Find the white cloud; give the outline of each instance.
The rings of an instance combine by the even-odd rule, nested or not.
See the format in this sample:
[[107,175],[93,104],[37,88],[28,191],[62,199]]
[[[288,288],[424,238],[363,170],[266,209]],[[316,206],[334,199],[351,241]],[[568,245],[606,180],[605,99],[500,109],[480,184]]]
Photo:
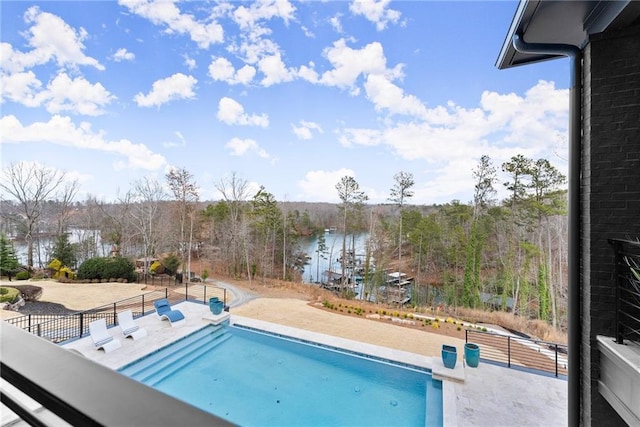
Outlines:
[[245,113],[242,105],[233,99],[226,97],[222,97],[219,102],[217,117],[219,120],[229,125],[257,126],[265,128],[269,126],[269,120],[267,114],[257,115],[249,115]]
[[268,87],[274,84],[291,81],[295,75],[295,71],[287,69],[279,53],[278,54],[267,56],[263,58],[257,63],[260,70],[264,75],[264,77],[261,81],[262,86]]
[[182,99],[192,99],[196,96],[192,87],[198,82],[194,77],[185,75],[181,73],[177,73],[167,78],[159,80],[153,83],[152,90],[146,95],[139,93],[133,98],[139,107],[159,106],[173,100]]
[[555,143],[550,136],[550,128],[560,132],[566,132],[568,112],[568,91],[555,89],[554,83],[541,81],[522,97],[513,94],[503,95],[487,91],[483,93],[479,108],[464,108],[451,103],[446,108],[441,106],[425,112],[425,120],[420,122],[397,123],[382,129],[344,129],[338,138],[343,145],[386,145],[403,158],[410,160],[421,159],[432,162],[437,161],[445,161],[469,156],[478,157],[490,150],[499,157],[516,149],[542,153]]
[[185,147],[187,145],[186,141],[184,137],[180,132],[176,131],[174,134],[179,142],[171,141],[163,142],[163,146],[167,148],[181,147]]
[[209,75],[213,80],[225,82],[230,85],[241,84],[247,85],[251,82],[256,73],[255,68],[249,65],[244,65],[243,67],[236,71],[230,61],[222,57],[213,58],[213,59],[208,69],[209,71]]
[[249,153],[255,153],[260,157],[265,159],[269,159],[270,157],[266,150],[262,149],[254,140],[248,139],[232,138],[225,146],[231,150],[231,156],[243,156]]
[[287,0],[260,0],[253,3],[248,7],[241,5],[233,12],[233,20],[239,25],[241,29],[245,29],[249,27],[255,26],[258,21],[267,20],[274,18],[281,18],[286,24],[294,18],[295,7]]
[[18,73],[34,66],[44,64],[54,59],[59,67],[75,68],[79,65],[90,66],[103,71],[104,67],[95,59],[84,54],[85,47],[83,41],[89,36],[84,28],[76,30],[70,26],[59,17],[49,13],[43,12],[36,6],[32,6],[24,13],[24,19],[27,24],[33,24],[24,35],[32,50],[25,52],[17,51],[8,43],[2,43],[1,51],[2,55],[1,68],[8,73]]
[[416,201],[419,194],[424,196],[421,200],[444,201],[445,195],[467,192],[474,186],[470,175],[478,160],[484,154],[489,155],[497,166],[518,153],[531,158],[549,158],[562,173],[566,172],[566,162],[556,156],[555,152],[567,131],[568,115],[568,90],[556,88],[552,82],[541,81],[521,96],[510,94],[504,95],[487,91],[482,94],[479,107],[473,108],[463,108],[451,102],[446,106],[438,106],[423,113],[424,120],[407,122],[388,123],[386,127],[378,129],[356,128],[345,128],[339,132],[338,139],[343,146],[387,147],[395,156],[408,161],[424,161],[434,178],[429,180],[429,184],[416,191]]
[[132,61],[135,59],[135,55],[131,52],[130,52],[125,48],[120,48],[112,55],[112,59],[116,62],[127,61]]
[[334,68],[323,73],[320,79],[320,83],[330,86],[336,86],[342,88],[350,88],[354,86],[358,77],[362,74],[383,74],[387,73],[386,62],[382,46],[379,42],[373,42],[360,49],[353,49],[347,46],[344,38],[334,42],[332,47],[326,48],[323,54]]
[[44,101],[47,111],[53,114],[66,111],[89,116],[97,116],[104,113],[103,107],[109,104],[115,97],[108,92],[100,83],[92,84],[83,78],[79,77],[72,80],[65,73],[61,73],[54,78],[47,86],[46,92],[41,93],[41,97],[47,101]]
[[268,35],[269,31],[261,28],[259,29],[253,28],[249,34],[243,34],[244,39],[239,46],[229,45],[229,51],[239,56],[242,60],[248,64],[255,64],[263,57],[271,55],[278,54],[280,50],[279,46],[271,40],[263,38],[264,35]]
[[183,14],[174,3],[174,1],[156,0],[119,0],[119,4],[125,6],[132,12],[147,19],[156,25],[165,25],[167,34],[188,34],[192,40],[202,49],[207,49],[211,44],[220,43],[224,40],[224,34],[223,27],[218,23],[214,21],[210,22],[198,22],[191,14]]
[[299,139],[304,140],[308,140],[312,139],[313,135],[313,130],[319,133],[323,133],[323,129],[318,124],[314,122],[304,121],[300,121],[300,127],[292,124],[291,126],[294,133]]
[[0,76],[0,80],[2,89],[1,93],[2,99],[5,99],[22,104],[29,107],[34,107],[40,105],[40,100],[37,96],[42,84],[36,77],[36,75],[31,71],[26,72],[18,72],[7,75],[3,73]]
[[378,31],[384,30],[389,23],[396,23],[400,20],[401,12],[387,8],[390,0],[354,0],[350,7],[351,12],[357,15],[362,15],[368,20],[375,24]]
[[320,201],[325,202],[338,203],[340,200],[336,189],[336,185],[342,177],[347,176],[355,177],[354,171],[346,168],[342,168],[337,170],[332,171],[316,170],[307,172],[303,180],[298,181],[297,186],[301,189],[301,193],[298,197],[302,200],[313,202]]
[[376,110],[386,110],[391,113],[400,114],[404,114],[421,118],[426,116],[427,110],[421,101],[416,97],[412,95],[406,95],[401,88],[397,86],[390,81],[385,76],[377,74],[369,74],[365,83],[365,90],[368,98],[375,106]]
[[186,67],[190,70],[191,70],[195,69],[197,65],[195,59],[188,57],[190,56],[184,55],[184,63]]
[[343,30],[341,22],[342,15],[341,14],[337,14],[332,17],[329,20],[330,25],[332,26],[337,33],[343,33]]
[[339,142],[346,147],[350,147],[354,145],[369,146],[375,146],[383,143],[383,134],[381,131],[374,129],[361,129],[347,128],[342,130],[338,137]]
[[163,168],[166,164],[166,160],[162,155],[155,153],[143,144],[135,144],[125,139],[114,141],[105,140],[103,132],[94,133],[89,123],[83,122],[77,127],[69,117],[56,115],[52,116],[48,122],[35,122],[25,127],[13,114],[0,118],[0,132],[3,136],[1,143],[50,143],[73,148],[93,150],[113,154],[125,160],[117,160],[114,164],[115,169],[129,168],[133,169],[156,170]]
[[[64,178],[62,181],[61,189],[76,182],[81,184],[92,180],[94,178],[90,175],[73,170],[64,170],[59,168],[44,164],[38,161],[22,160],[13,164],[21,166],[23,170],[44,170],[51,172],[52,176],[59,176],[64,174]],[[79,200],[79,191],[76,194],[76,200]]]
[[99,83],[93,84],[81,77],[72,79],[64,72],[60,73],[49,83],[45,89],[40,90],[42,85],[32,71],[0,76],[3,85],[2,97],[29,107],[45,106],[48,112],[53,114],[67,111],[77,114],[92,116],[104,114],[103,108],[116,98]]

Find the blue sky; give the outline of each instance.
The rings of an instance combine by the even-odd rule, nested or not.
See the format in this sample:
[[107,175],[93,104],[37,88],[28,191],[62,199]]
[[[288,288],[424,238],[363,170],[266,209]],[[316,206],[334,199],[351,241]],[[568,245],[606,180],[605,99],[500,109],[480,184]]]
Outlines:
[[472,170],[483,153],[489,155],[496,166],[518,153],[535,159],[545,157],[566,174],[568,106],[568,61],[558,60],[500,71],[494,65],[518,2],[353,1],[159,2],[140,0],[113,1],[1,2],[1,85],[0,144],[2,168],[16,162],[34,162],[64,171],[80,184],[79,200],[89,194],[108,201],[129,190],[133,182],[147,175],[162,181],[170,167],[184,167],[194,175],[203,201],[221,198],[214,185],[234,172],[256,189],[262,185],[279,200],[338,202],[336,183],[345,175],[353,176],[374,204],[386,202],[396,172],[412,172],[415,180],[413,204],[447,203],[453,199],[470,202],[473,190]]

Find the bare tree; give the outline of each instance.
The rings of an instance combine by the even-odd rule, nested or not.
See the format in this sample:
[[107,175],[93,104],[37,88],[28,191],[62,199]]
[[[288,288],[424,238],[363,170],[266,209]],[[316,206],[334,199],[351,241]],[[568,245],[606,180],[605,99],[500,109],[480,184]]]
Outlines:
[[159,207],[160,203],[167,197],[160,183],[156,179],[146,177],[133,183],[133,189],[131,195],[131,199],[132,203],[130,211],[133,225],[142,239],[144,256],[144,262],[145,274],[149,269],[149,257],[157,255],[160,216]]
[[74,200],[79,188],[78,180],[66,181],[64,187],[57,197],[57,226],[56,235],[58,236],[66,232],[69,225],[69,220]]
[[354,178],[350,176],[343,176],[336,186],[341,203],[340,208],[342,212],[343,220],[342,260],[341,265],[342,271],[341,284],[344,286],[346,282],[346,269],[347,251],[346,247],[347,221],[350,213],[356,208],[364,204],[369,199],[364,192],[360,190],[360,186]]
[[246,265],[248,278],[251,282],[251,274],[249,262],[249,256],[248,227],[246,227],[244,204],[249,196],[248,182],[240,178],[235,171],[229,177],[221,179],[215,186],[222,196],[229,208],[230,218],[230,248],[232,259],[232,263],[234,270],[238,271],[238,269],[243,252]]
[[33,267],[33,235],[43,211],[43,204],[53,196],[58,188],[65,182],[66,172],[60,171],[35,163],[20,162],[22,163],[12,164],[3,171],[0,188],[17,200],[21,210],[23,224],[26,231],[25,238],[27,242],[27,263],[29,267]]
[[[194,219],[193,215],[195,204],[198,200],[199,195],[197,186],[193,179],[193,175],[184,168],[179,169],[171,169],[165,176],[174,198],[178,203],[179,227],[179,248],[180,258],[184,272],[185,260],[186,262],[187,281],[191,279],[191,257],[193,237]],[[187,243],[186,235],[187,217],[189,218],[189,238]]]

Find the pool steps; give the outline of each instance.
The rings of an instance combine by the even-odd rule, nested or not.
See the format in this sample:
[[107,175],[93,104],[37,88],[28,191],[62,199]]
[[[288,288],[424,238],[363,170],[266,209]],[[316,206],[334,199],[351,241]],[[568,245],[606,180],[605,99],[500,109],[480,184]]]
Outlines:
[[188,336],[181,340],[182,345],[178,347],[170,346],[164,348],[148,356],[144,359],[144,363],[140,363],[122,368],[119,372],[131,378],[150,386],[154,386],[180,369],[191,362],[217,346],[231,337],[227,332],[226,325],[219,325],[217,326],[209,326]]

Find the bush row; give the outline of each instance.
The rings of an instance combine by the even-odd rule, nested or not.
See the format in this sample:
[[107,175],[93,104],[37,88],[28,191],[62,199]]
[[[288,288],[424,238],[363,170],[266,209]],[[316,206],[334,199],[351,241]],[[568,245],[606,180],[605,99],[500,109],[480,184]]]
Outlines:
[[105,258],[92,258],[83,262],[78,269],[77,276],[78,280],[106,280],[123,279],[129,282],[134,282],[137,278],[134,264],[129,259],[122,257],[109,257]]

